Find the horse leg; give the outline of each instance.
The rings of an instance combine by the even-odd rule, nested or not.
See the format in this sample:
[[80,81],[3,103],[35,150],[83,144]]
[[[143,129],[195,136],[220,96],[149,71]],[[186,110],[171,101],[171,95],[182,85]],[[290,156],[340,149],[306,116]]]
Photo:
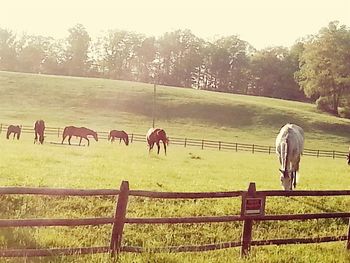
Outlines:
[[87,140],[88,144],[89,147],[89,139],[86,137],[85,139]]
[[165,154],[166,156],[166,143],[163,141],[164,148]]
[[72,135],[69,135],[68,140],[69,145],[71,145],[71,142],[70,141],[72,137]]
[[79,146],[80,146],[82,141],[82,137],[80,137]]
[[157,144],[157,150],[158,148],[157,153],[158,154],[159,154],[160,148],[159,142],[155,143]]

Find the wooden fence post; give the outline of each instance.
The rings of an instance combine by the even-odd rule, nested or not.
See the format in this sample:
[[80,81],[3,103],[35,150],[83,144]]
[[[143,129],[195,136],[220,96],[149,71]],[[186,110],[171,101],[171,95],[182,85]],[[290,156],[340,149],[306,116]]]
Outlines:
[[115,212],[114,221],[110,245],[111,256],[114,257],[116,252],[118,256],[119,252],[120,253],[122,237],[125,220],[127,206],[129,193],[129,185],[128,181],[122,181],[120,188],[120,191],[118,197],[117,204]]
[[133,132],[131,135],[131,140],[130,140],[132,144],[133,142]]
[[335,159],[335,152],[334,149],[332,155],[333,159]]
[[219,141],[219,152],[221,149],[221,141]]
[[238,145],[239,144],[235,143],[235,150],[237,153],[238,149]]
[[202,140],[202,149],[204,149],[204,140]]
[[[241,257],[247,256],[249,254],[251,246],[253,220],[249,218],[248,218],[244,220],[242,238]],[[248,190],[246,194],[246,197],[252,197],[255,195],[256,189],[255,183],[252,183],[252,181],[249,185]],[[243,201],[245,199],[242,195],[242,199]],[[242,200],[242,205],[243,206],[244,205]]]
[[254,155],[254,143],[252,146],[252,152]]
[[187,138],[185,138],[184,143],[184,147],[186,147],[187,142]]
[[317,159],[319,156],[319,150],[317,150]]
[[269,155],[271,152],[271,146],[269,146],[268,151]]
[[350,217],[349,220],[348,231],[347,240],[346,247],[349,251],[350,247]]

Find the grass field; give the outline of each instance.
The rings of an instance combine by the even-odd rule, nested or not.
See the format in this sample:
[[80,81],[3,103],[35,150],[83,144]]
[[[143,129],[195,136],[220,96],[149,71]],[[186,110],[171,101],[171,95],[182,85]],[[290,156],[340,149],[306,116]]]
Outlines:
[[[71,147],[51,144],[33,145],[33,134],[23,134],[20,141],[6,140],[5,135],[0,133],[0,186],[29,186],[79,188],[107,188],[118,189],[122,180],[129,180],[131,189],[163,191],[212,191],[245,190],[250,182],[256,182],[257,190],[281,189],[278,174],[278,162],[275,155],[186,148],[169,144],[168,156],[149,154],[145,143],[134,143],[128,146],[116,143],[112,145],[105,140],[92,141],[90,147]],[[157,123],[168,131],[169,136],[214,139],[272,145],[280,126],[289,121],[297,123],[304,127],[306,134],[306,147],[317,149],[330,149],[346,151],[349,142],[347,131],[350,127],[350,121],[318,113],[313,105],[272,99],[232,95],[166,87],[159,87],[157,95]],[[0,72],[0,107],[2,123],[30,125],[37,119],[43,118],[50,127],[63,127],[67,125],[87,126],[103,132],[112,129],[123,129],[137,133],[145,133],[152,122],[152,86],[144,84],[105,80],[56,77]],[[344,241],[327,244],[254,247],[251,256],[244,260],[239,258],[239,249],[228,249],[214,252],[167,254],[122,254],[120,262],[350,262],[350,254],[346,252]],[[21,196],[1,196],[0,209],[2,218],[64,218],[109,217],[114,214],[115,198],[64,198]],[[150,247],[202,244],[240,240],[241,223],[210,224],[163,226],[140,226],[126,225],[123,244]],[[28,228],[0,228],[0,248],[14,248],[104,246],[109,244],[111,226],[70,228],[66,227]],[[180,200],[167,201],[131,198],[128,209],[128,217],[159,217],[239,214],[240,209],[240,199],[207,200],[192,201]],[[301,178],[297,189],[309,190],[348,189],[350,182],[346,160],[303,156],[301,163]],[[265,222],[254,225],[254,239],[343,235],[347,233],[348,222],[343,220],[312,220],[304,222]],[[350,197],[316,198],[268,198],[266,213],[298,213],[336,211],[348,211]],[[27,259],[26,262],[112,262],[108,255]],[[46,137],[47,141],[60,141],[54,135]],[[24,259],[10,259],[3,262],[24,262]]]

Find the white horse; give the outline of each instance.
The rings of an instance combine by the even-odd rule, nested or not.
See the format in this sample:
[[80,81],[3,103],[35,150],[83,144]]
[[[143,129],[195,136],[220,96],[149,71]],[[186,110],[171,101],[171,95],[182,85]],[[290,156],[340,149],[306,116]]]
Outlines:
[[276,152],[278,155],[281,166],[280,171],[281,172],[280,176],[282,184],[284,190],[291,190],[296,187],[297,175],[299,168],[300,157],[303,151],[304,145],[304,132],[302,128],[294,124],[290,124],[288,123],[282,127],[276,139]]

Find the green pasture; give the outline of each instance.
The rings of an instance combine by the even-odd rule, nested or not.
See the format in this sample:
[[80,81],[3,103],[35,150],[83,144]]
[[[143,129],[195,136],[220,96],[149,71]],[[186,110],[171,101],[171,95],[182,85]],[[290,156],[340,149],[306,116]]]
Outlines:
[[[279,164],[275,154],[223,151],[178,146],[170,143],[167,156],[153,152],[149,153],[145,143],[137,142],[127,145],[116,143],[112,144],[101,138],[97,143],[91,138],[90,147],[69,146],[49,143],[62,141],[56,135],[47,135],[45,145],[33,145],[33,134],[24,133],[20,140],[7,140],[3,131],[0,135],[0,186],[19,186],[100,189],[118,189],[122,180],[129,181],[131,189],[162,191],[184,191],[188,192],[246,190],[250,182],[255,182],[258,190],[281,189],[278,173]],[[273,99],[233,95],[167,87],[157,87],[157,125],[164,127],[170,137],[182,137],[252,143],[273,146],[279,128],[288,121],[300,124],[305,130],[307,148],[346,151],[349,143],[348,134],[350,121],[317,112],[313,105]],[[147,84],[95,79],[85,79],[0,72],[0,123],[31,125],[37,119],[44,119],[48,127],[63,127],[67,125],[87,126],[98,131],[107,131],[111,129],[121,129],[143,135],[152,124],[152,106],[153,86]],[[251,255],[248,259],[239,259],[239,248],[235,248],[203,253],[121,254],[119,262],[350,262],[350,255],[345,249],[345,241],[325,244],[253,247]],[[115,198],[48,197],[7,195],[1,196],[0,209],[0,218],[64,218],[109,217],[114,215]],[[128,245],[151,247],[207,244],[240,240],[242,223],[214,223],[210,224],[136,226],[126,224],[123,244]],[[0,248],[42,248],[104,246],[109,244],[111,226],[87,227],[6,228],[0,229]],[[240,210],[240,199],[190,200],[164,200],[130,197],[127,217],[215,216],[224,215],[238,215]],[[349,168],[345,159],[319,158],[302,156],[300,171],[301,175],[297,190],[333,190],[348,189],[350,184]],[[255,223],[253,230],[253,239],[260,239],[346,235],[348,226],[347,220],[311,220],[303,222],[271,222]],[[267,199],[266,214],[288,213],[339,212],[349,211],[350,197],[288,198],[275,197]],[[108,255],[91,255],[48,258],[18,259],[2,259],[2,262],[113,262]]]

